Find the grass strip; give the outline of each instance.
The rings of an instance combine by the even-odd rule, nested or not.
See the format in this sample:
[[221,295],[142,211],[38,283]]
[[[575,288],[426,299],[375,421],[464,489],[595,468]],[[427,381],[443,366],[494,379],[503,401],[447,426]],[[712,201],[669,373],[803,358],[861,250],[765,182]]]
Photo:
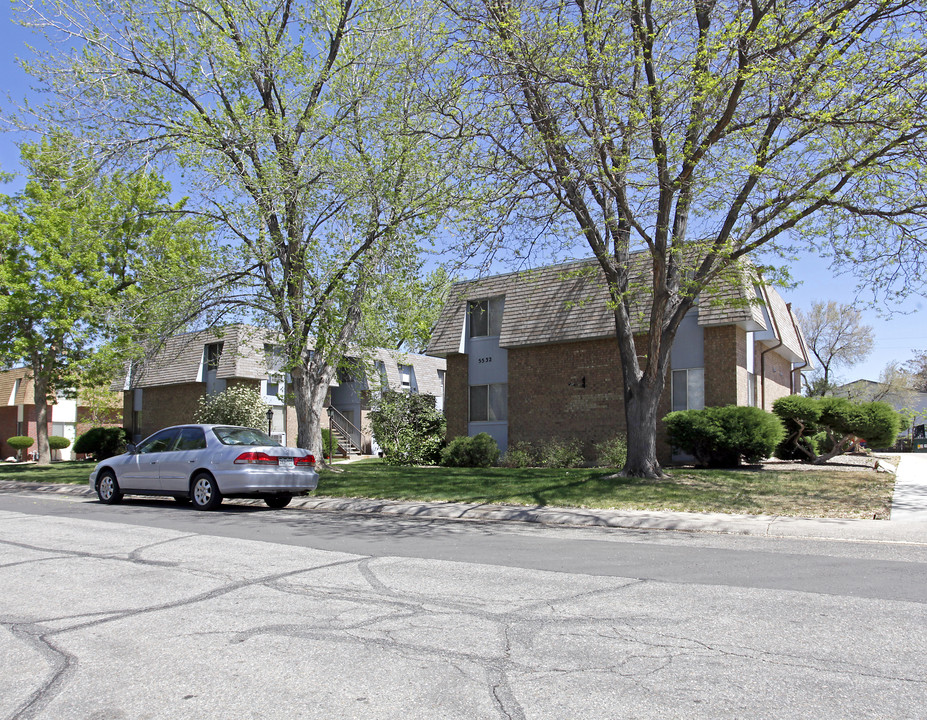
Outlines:
[[655,510],[843,518],[888,518],[895,476],[887,473],[822,469],[781,471],[744,469],[734,470],[670,469],[668,480],[651,480],[615,477],[615,470],[601,469],[483,468],[395,467],[373,459],[339,467],[340,472],[322,471],[318,494],[336,497],[360,497],[414,501],[436,501],[641,510]]
[[[823,469],[796,470],[752,469],[728,470],[668,469],[669,478],[660,481],[616,477],[612,469],[592,469],[396,467],[375,459],[339,465],[337,471],[322,470],[317,495],[412,501],[458,502],[618,509],[841,518],[889,518],[895,476],[888,473]],[[92,462],[72,461],[43,466],[31,464],[0,464],[0,479],[44,483],[85,484],[93,466]]]

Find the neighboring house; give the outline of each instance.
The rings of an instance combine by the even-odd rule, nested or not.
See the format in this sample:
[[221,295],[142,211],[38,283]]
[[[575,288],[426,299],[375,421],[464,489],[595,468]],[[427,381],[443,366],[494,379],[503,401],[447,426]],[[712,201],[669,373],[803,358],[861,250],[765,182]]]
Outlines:
[[[221,329],[192,332],[169,338],[154,356],[132,367],[118,387],[123,391],[125,422],[136,442],[164,426],[192,422],[201,397],[240,384],[255,387],[272,409],[271,434],[283,444],[294,445],[297,437],[296,415],[288,396],[282,356],[274,333],[246,325],[233,325]],[[372,352],[366,361],[349,358],[333,383],[326,406],[342,446],[349,452],[371,452],[371,438],[367,420],[370,404],[385,381],[387,387],[436,395],[440,407],[443,402],[443,383],[444,361],[437,358],[380,349]]]
[[[434,331],[427,353],[447,358],[446,414],[449,438],[488,431],[504,450],[509,443],[581,439],[586,456],[592,457],[594,444],[625,433],[623,386],[614,322],[604,279],[594,259],[455,284]],[[659,418],[672,410],[695,409],[710,405],[755,405],[769,409],[777,398],[799,391],[801,371],[810,366],[802,337],[788,304],[773,290],[751,284],[744,273],[743,281],[702,298],[681,324],[672,349],[671,367],[659,411]],[[650,306],[640,303],[635,329],[642,344]],[[671,458],[660,424],[658,428],[658,452],[663,463]]]
[[[15,456],[16,452],[6,442],[9,437],[20,436],[36,437],[36,407],[34,401],[34,387],[30,368],[15,368],[7,371],[0,371],[0,459]],[[121,418],[118,408],[93,408],[82,398],[70,398],[60,393],[48,407],[48,434],[64,437],[71,441],[71,447],[53,452],[53,459],[68,460],[73,458],[72,446],[75,438],[92,427],[95,420],[101,420],[100,425],[119,425]],[[36,451],[36,444],[24,452],[31,457]]]
[[890,405],[904,417],[906,424],[900,432],[900,436],[909,437],[916,426],[924,426],[927,422],[927,393],[917,391],[870,380],[860,379],[833,389],[833,395],[846,397],[853,401],[862,402],[883,401]]

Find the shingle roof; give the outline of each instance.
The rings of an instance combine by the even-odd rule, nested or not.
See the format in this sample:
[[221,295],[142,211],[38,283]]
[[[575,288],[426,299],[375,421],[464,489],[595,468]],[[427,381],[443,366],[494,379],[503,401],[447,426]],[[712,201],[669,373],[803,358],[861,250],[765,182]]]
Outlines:
[[209,344],[219,343],[223,345],[216,376],[223,379],[237,378],[258,379],[265,377],[267,372],[262,346],[269,335],[265,330],[244,325],[232,325],[224,328],[210,329],[181,334],[169,338],[155,355],[136,365],[132,377],[125,377],[122,382],[114,383],[113,389],[122,390],[202,381],[201,375],[204,347]]
[[374,354],[374,359],[383,362],[387,377],[387,382],[390,388],[396,390],[401,389],[401,381],[399,371],[399,364],[412,366],[419,393],[441,397],[443,393],[438,371],[446,369],[446,359],[418,354],[405,353],[386,349],[377,349]]
[[[15,368],[0,372],[0,406],[34,405],[34,388],[30,368]],[[21,381],[18,389],[14,396],[17,380]]]
[[[216,378],[264,379],[267,375],[267,367],[263,344],[275,342],[276,335],[270,331],[246,325],[234,325],[219,329],[212,329],[182,334],[169,338],[159,352],[136,368],[132,378],[126,377],[114,384],[114,389],[122,390],[197,382],[202,381],[201,370],[205,345],[221,341],[223,345]],[[397,389],[401,386],[398,364],[413,365],[420,392],[440,395],[440,381],[437,374],[438,369],[444,369],[446,363],[444,359],[377,348],[373,354],[373,358],[384,362],[390,386]]]
[[[514,347],[615,337],[615,327],[604,276],[595,259],[587,259],[523,272],[500,275],[455,284],[435,328],[428,349],[429,354],[444,356],[462,351],[467,301],[502,295],[505,299],[499,346]],[[765,314],[757,303],[752,279],[745,268],[736,280],[722,280],[710,291],[702,294],[698,307],[700,326],[739,324],[750,330],[766,330]],[[632,305],[633,311],[632,326],[636,334],[646,332],[651,300],[650,292],[645,292],[649,277],[646,255],[634,255],[635,264],[631,286],[643,288]],[[777,300],[774,310],[778,319],[780,308],[788,313],[784,303],[774,290],[768,289],[769,295]],[[786,344],[791,349],[801,349],[793,328]]]
[[[767,309],[770,313],[778,339],[782,344],[777,349],[779,353],[793,362],[800,362],[806,359],[806,355],[803,342],[800,337],[796,322],[792,314],[790,307],[774,289],[768,287],[763,289]],[[767,344],[774,345],[776,340]]]

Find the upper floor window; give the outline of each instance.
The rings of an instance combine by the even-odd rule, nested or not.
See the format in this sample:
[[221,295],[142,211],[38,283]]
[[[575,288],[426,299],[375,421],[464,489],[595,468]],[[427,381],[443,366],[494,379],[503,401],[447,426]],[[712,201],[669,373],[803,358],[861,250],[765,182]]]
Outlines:
[[283,346],[271,344],[264,344],[265,362],[268,375],[282,373],[286,365],[285,350]]
[[205,364],[206,372],[217,371],[223,347],[223,343],[212,343],[205,346],[204,356]]
[[401,388],[406,391],[412,389],[412,379],[413,369],[411,365],[407,365],[399,364],[398,366]]
[[487,337],[500,335],[502,315],[504,303],[504,295],[491,298],[471,301],[468,302],[469,332],[469,337]]

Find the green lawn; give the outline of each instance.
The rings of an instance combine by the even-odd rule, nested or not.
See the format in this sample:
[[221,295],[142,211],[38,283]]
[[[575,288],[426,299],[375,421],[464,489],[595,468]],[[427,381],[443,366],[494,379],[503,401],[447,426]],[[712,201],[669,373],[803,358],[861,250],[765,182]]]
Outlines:
[[811,517],[888,518],[895,476],[871,471],[839,471],[823,469],[805,471],[669,469],[670,479],[654,481],[614,477],[614,471],[600,469],[412,468],[394,467],[373,459],[338,467],[342,472],[322,471],[318,493],[324,496],[411,500],[650,510],[786,515]]
[[[670,469],[668,480],[652,481],[614,477],[613,471],[600,469],[516,469],[410,468],[389,466],[378,459],[338,465],[338,471],[322,470],[318,496],[353,497],[421,501],[445,501],[623,509],[785,515],[811,517],[888,518],[895,476],[887,473],[822,469],[791,471],[759,470],[714,470]],[[0,479],[50,483],[86,483],[93,462],[58,462],[50,466],[0,464]]]
[[0,463],[0,481],[7,480],[47,483],[57,483],[74,484],[87,483],[95,463],[86,461],[64,461],[55,462],[48,466],[40,466],[33,464]]

